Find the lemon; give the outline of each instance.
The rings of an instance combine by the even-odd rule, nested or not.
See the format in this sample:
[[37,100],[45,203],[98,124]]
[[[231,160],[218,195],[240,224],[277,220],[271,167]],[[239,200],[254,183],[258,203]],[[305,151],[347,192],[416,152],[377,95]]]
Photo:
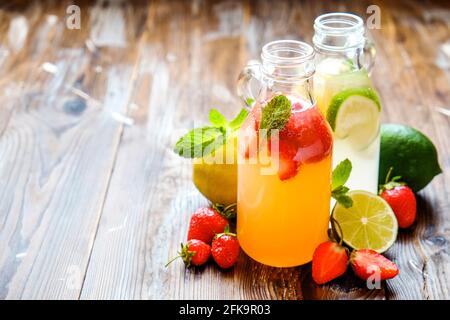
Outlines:
[[237,136],[233,134],[222,147],[215,150],[212,154],[205,157],[194,160],[193,167],[193,182],[197,189],[210,201],[215,204],[221,204],[225,206],[236,203],[237,199]]
[[347,139],[355,149],[363,149],[369,145],[377,136],[379,131],[381,105],[375,91],[368,86],[363,88],[353,88],[344,90],[333,96],[328,109],[326,117],[337,138],[342,139]]
[[384,252],[392,246],[396,239],[398,230],[398,224],[395,215],[387,202],[380,197],[372,193],[365,191],[356,190],[348,193],[353,201],[353,207],[347,208],[337,203],[333,209],[332,218],[335,229],[339,230],[339,225],[343,235],[343,241],[349,246],[354,249],[371,249],[380,253]]

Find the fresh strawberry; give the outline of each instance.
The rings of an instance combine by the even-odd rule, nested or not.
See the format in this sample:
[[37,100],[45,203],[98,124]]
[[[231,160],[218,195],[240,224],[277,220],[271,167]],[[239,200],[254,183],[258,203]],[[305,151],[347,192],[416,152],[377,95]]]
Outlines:
[[298,112],[293,112],[288,122],[285,127],[280,133],[280,139],[285,140],[287,139],[296,142],[298,151],[295,161],[296,160],[302,163],[316,162],[321,160],[326,156],[330,154],[332,146],[332,134],[328,124],[320,112],[316,107],[311,107]]
[[380,196],[385,200],[386,200],[394,212],[395,214],[400,228],[407,228],[411,226],[414,222],[416,218],[417,205],[415,196],[412,190],[404,183],[398,181],[402,178],[398,176],[389,179],[393,169],[391,167],[386,178],[386,183],[381,186],[380,192]]
[[353,269],[356,275],[361,279],[366,280],[373,275],[378,272],[379,274],[380,280],[384,280],[393,278],[398,275],[399,271],[395,263],[391,261],[382,255],[373,250],[369,249],[362,249],[360,250],[353,251],[350,257],[350,261]]
[[[316,118],[315,116],[314,124],[317,130],[318,134],[320,138],[322,148],[319,157],[321,159],[328,155],[332,152],[333,140],[332,131],[330,126],[328,122],[322,115],[319,110],[315,106]],[[317,161],[316,159],[312,161]]]
[[198,208],[192,215],[190,221],[187,239],[190,240],[197,239],[195,240],[200,240],[208,244],[211,242],[215,234],[223,232],[225,228],[228,224],[228,220],[223,216],[216,210],[212,208]]
[[[300,163],[295,159],[298,149],[296,142],[288,139],[281,139],[275,136],[276,137],[272,137],[271,141],[268,145],[269,152],[272,158],[278,157],[278,175],[280,180],[286,180],[295,176],[297,172]],[[278,144],[278,153],[273,151],[276,149],[276,144]]]
[[312,276],[314,280],[317,284],[323,284],[328,282],[340,276],[346,272],[348,260],[348,256],[347,251],[344,247],[337,243],[333,241],[327,241],[320,244],[316,249],[313,255],[312,266]]
[[405,186],[398,186],[391,189],[387,189],[381,193],[381,197],[386,200],[393,210],[395,214],[400,228],[407,228],[411,226],[414,222],[416,218],[416,200],[415,196],[413,192],[409,187]]
[[279,157],[278,170],[278,176],[280,180],[286,180],[291,178],[295,176],[297,173],[299,166],[297,161],[296,161],[292,158],[288,156],[285,155],[287,154],[280,153]]
[[198,266],[205,264],[208,260],[211,254],[211,247],[207,244],[200,240],[194,240],[187,241],[187,244],[181,244],[181,250],[176,257],[169,261],[166,265],[166,267],[177,258],[181,258],[187,267],[190,267],[191,265]]
[[224,232],[215,236],[212,245],[212,256],[214,260],[221,268],[226,269],[232,267],[236,262],[238,258],[240,251],[240,246],[235,234],[229,232],[228,227],[227,227]]

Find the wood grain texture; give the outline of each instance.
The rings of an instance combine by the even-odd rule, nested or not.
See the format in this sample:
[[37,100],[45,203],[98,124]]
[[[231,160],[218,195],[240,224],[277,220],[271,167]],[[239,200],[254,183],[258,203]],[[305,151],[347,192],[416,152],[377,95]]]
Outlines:
[[65,10],[70,2],[15,2],[0,6],[0,235],[0,298],[109,299],[449,299],[450,183],[450,7],[446,2],[417,1],[374,1],[381,9],[381,29],[370,32],[378,50],[373,78],[384,105],[384,121],[409,124],[425,132],[437,144],[444,173],[418,195],[419,219],[413,230],[399,233],[399,240],[387,254],[400,266],[401,276],[384,284],[381,290],[369,290],[350,273],[327,285],[317,286],[312,283],[310,266],[281,269],[265,267],[242,254],[236,268],[223,272],[212,264],[195,270],[185,270],[180,262],[163,268],[185,238],[190,213],[207,202],[191,183],[191,163],[174,155],[172,147],[177,138],[188,129],[205,123],[208,110],[215,106],[229,118],[241,108],[235,93],[236,77],[248,59],[258,58],[262,45],[271,40],[286,38],[311,41],[313,19],[325,11],[352,11],[366,18],[366,9],[373,1],[277,1],[275,6],[272,1],[117,1],[80,2],[82,17],[80,30],[65,29]]
[[[84,73],[89,72],[93,54],[85,48],[65,48],[62,44],[62,34],[61,22],[50,23],[44,15],[27,47],[32,62],[23,68],[25,79],[20,97],[15,101],[12,112],[0,141],[2,172],[1,200],[2,224],[0,256],[1,283],[0,295],[5,298],[78,298],[101,211],[120,136],[122,124],[113,119],[112,115],[125,112],[126,102],[126,78],[130,67],[117,65],[109,67],[98,78],[85,81]],[[98,93],[103,102],[99,104],[92,97],[86,100],[79,97],[81,92],[88,96],[92,92]],[[52,66],[53,73],[45,72],[44,63]]]

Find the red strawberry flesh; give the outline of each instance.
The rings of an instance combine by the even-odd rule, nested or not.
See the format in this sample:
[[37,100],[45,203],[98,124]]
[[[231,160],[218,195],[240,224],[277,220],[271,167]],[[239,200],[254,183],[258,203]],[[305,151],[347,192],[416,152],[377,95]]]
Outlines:
[[369,249],[362,249],[353,252],[351,256],[351,261],[352,267],[356,275],[361,279],[366,280],[372,276],[376,277],[375,273],[378,273],[380,280],[385,280],[390,279],[396,276],[399,272],[398,268],[395,263],[391,261],[382,255],[373,250]]
[[212,208],[198,208],[192,215],[190,221],[187,240],[195,239],[196,240],[200,240],[208,244],[212,241],[213,237],[218,233],[222,233],[228,224],[228,220],[215,210]]
[[391,189],[384,190],[381,194],[381,197],[386,200],[394,212],[395,214],[400,228],[407,228],[411,226],[414,222],[416,218],[417,205],[415,196],[413,192],[409,187],[405,186],[398,186]]
[[210,246],[202,241],[198,240],[190,240],[188,243],[188,251],[192,253],[190,264],[197,266],[198,266],[202,265],[207,262],[211,254],[211,250]]
[[[272,136],[271,143],[267,144],[269,153],[273,158],[278,157],[279,164],[278,175],[281,180],[286,180],[294,177],[300,169],[302,163],[307,163],[318,162],[330,154],[332,147],[332,132],[327,122],[315,105],[312,106],[305,101],[292,96],[287,96],[291,101],[292,108],[291,112],[291,116],[285,126],[279,133],[279,135]],[[240,153],[244,158],[254,157],[259,147],[258,131],[261,119],[261,106],[258,102],[251,111],[241,128],[239,135],[239,147]],[[271,147],[274,143],[278,143],[278,153],[276,147]]]
[[317,284],[323,284],[328,282],[340,276],[346,272],[348,260],[348,257],[346,249],[337,243],[332,241],[326,241],[318,246],[315,251],[313,255],[312,266],[312,276],[314,280]]
[[222,234],[217,237],[217,238],[213,240],[212,247],[212,255],[214,260],[221,268],[226,269],[232,267],[236,263],[239,256],[240,250],[239,243],[237,239],[234,235]]

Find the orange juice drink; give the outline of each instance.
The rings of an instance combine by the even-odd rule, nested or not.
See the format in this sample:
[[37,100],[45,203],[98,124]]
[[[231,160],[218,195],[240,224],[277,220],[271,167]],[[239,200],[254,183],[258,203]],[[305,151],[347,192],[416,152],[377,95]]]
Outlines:
[[[327,240],[327,233],[329,217],[331,190],[331,173],[332,133],[327,122],[315,105],[293,96],[286,96],[291,102],[291,112],[290,117],[284,128],[279,131],[276,139],[272,138],[268,144],[261,143],[261,138],[258,134],[261,120],[261,110],[265,107],[265,103],[256,103],[241,129],[239,136],[238,194],[237,234],[242,249],[251,257],[261,263],[276,267],[288,267],[301,265],[311,261],[314,249],[322,242]],[[252,149],[251,145],[256,142],[257,147]]]

